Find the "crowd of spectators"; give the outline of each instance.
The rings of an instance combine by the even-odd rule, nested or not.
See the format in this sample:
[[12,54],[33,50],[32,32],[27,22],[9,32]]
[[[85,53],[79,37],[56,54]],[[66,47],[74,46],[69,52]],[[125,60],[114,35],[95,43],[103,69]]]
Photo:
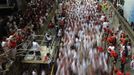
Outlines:
[[[125,32],[119,27],[114,28],[112,25],[111,21],[109,19],[108,15],[105,14],[104,11],[106,12],[107,9],[103,10],[102,7],[97,1],[93,0],[82,0],[84,1],[76,0],[68,0],[67,2],[63,2],[62,5],[63,8],[66,7],[66,9],[62,9],[62,13],[60,14],[65,14],[61,17],[65,17],[65,19],[63,23],[64,29],[63,28],[64,34],[64,35],[61,40],[62,40],[57,61],[57,65],[58,67],[56,73],[56,75],[115,75],[131,75],[131,73],[124,68],[129,67],[128,65],[130,65],[130,61],[127,61],[133,59],[132,57],[131,59],[131,54],[132,50],[131,41]],[[104,0],[104,4],[106,1]]]
[[[12,57],[10,58],[15,58],[17,48],[27,48],[27,44],[25,43],[25,47],[19,46],[19,45],[23,43],[24,43],[26,39],[27,41],[31,35],[34,39],[34,36],[32,35],[38,34],[40,29],[42,28],[45,23],[48,17],[48,14],[53,7],[53,4],[56,2],[53,0],[27,0],[27,2],[25,10],[19,10],[16,12],[14,14],[2,17],[0,17],[0,24],[1,22],[0,31],[0,50],[1,54],[4,53],[6,55],[11,54]],[[29,41],[31,41],[30,39]]]

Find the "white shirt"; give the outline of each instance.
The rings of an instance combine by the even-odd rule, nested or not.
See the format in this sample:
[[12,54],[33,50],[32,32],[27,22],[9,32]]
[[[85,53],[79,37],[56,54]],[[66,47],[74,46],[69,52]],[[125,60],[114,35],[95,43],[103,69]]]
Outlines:
[[6,43],[5,41],[2,41],[1,46],[4,47],[5,47]]
[[62,31],[61,28],[58,32],[58,36],[61,36],[62,35]]
[[106,28],[107,27],[109,23],[107,22],[103,22],[103,28]]
[[32,71],[32,75],[36,75],[38,74],[34,71]]
[[40,49],[40,45],[36,42],[34,42],[33,40],[31,49],[34,50],[39,50]]
[[75,61],[73,61],[71,65],[72,70],[75,74],[77,72],[76,69]]
[[[116,48],[114,46],[110,46],[107,48],[113,50]],[[110,52],[109,50],[107,51]]]
[[130,62],[130,66],[133,71],[134,69],[134,59]]
[[41,75],[46,75],[44,70],[42,70],[41,73]]
[[52,38],[49,34],[49,38],[47,32],[45,36],[48,41],[52,40]]
[[104,21],[105,16],[102,15],[100,19],[100,21]]

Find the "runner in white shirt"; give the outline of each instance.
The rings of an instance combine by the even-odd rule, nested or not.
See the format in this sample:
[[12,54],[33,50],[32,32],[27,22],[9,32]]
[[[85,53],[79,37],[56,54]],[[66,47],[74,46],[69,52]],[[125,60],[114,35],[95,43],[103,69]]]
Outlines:
[[[98,19],[97,14],[100,14],[96,12],[96,10],[95,6],[94,1],[87,0],[83,0],[82,2],[79,0],[72,0],[74,1],[70,0],[70,4],[68,1],[67,15],[68,15],[66,24],[66,28],[64,30],[64,39],[66,38],[66,41],[64,40],[64,47],[62,51],[64,56],[60,57],[62,59],[68,59],[68,58],[72,60],[73,62],[72,61],[71,65],[67,62],[63,60],[60,60],[60,61],[65,64],[58,64],[58,69],[56,74],[59,75],[61,75],[66,74],[64,73],[68,71],[68,68],[66,67],[70,66],[73,70],[74,72],[78,72],[78,74],[79,75],[86,75],[86,71],[88,70],[87,66],[90,64],[89,60],[90,61],[96,71],[96,65],[97,67],[99,60],[100,62],[100,66],[104,67],[103,66],[104,63],[105,65],[105,70],[107,70],[107,65],[105,59],[102,59],[100,56],[98,61],[96,58],[97,54],[96,48],[95,50],[93,47],[96,47],[96,43],[102,42],[101,41],[101,32],[99,30],[101,25],[99,26],[95,25],[96,20]],[[86,17],[88,16],[91,15],[91,20],[89,21],[89,25],[87,25],[86,21]],[[76,51],[74,51],[70,48],[75,45],[76,47]],[[77,35],[79,37],[74,37]],[[63,67],[60,69],[61,65]],[[87,56],[88,54],[89,56],[89,57]],[[100,45],[99,43],[98,45]],[[78,68],[78,71],[77,70]]]
[[41,73],[41,75],[46,75],[45,70],[42,70]]
[[34,69],[32,72],[32,75],[37,75],[37,73]]

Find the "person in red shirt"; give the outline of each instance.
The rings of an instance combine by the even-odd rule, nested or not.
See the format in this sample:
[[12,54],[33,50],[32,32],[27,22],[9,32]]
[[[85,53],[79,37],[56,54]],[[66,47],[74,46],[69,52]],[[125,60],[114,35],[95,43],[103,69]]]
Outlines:
[[19,43],[23,40],[23,35],[22,37],[21,33],[17,32],[18,33],[15,33],[16,42]]
[[107,39],[108,44],[112,43],[111,44],[114,42],[113,41],[112,36],[109,36]]
[[116,46],[116,35],[117,34],[113,33],[111,39],[112,37],[113,43],[113,45]]
[[44,57],[43,61],[44,60],[45,63],[47,61],[48,62],[50,57],[50,53],[46,53],[48,54]]
[[107,39],[108,44],[113,43],[111,44],[115,46],[116,44],[116,36],[112,33]]
[[114,40],[112,36],[111,37],[110,35],[107,39],[108,44],[112,44],[113,46]]
[[51,20],[49,24],[48,25],[49,30],[50,29],[54,28],[54,26]]
[[121,59],[121,71],[124,72],[125,65],[126,61],[126,57],[124,56],[122,56]]
[[120,37],[121,35],[120,40],[120,42],[123,47],[127,42],[126,38],[126,34],[125,33],[121,33]]
[[126,38],[121,37],[120,40],[121,42],[120,43],[123,47],[127,42]]
[[104,50],[102,47],[98,46],[97,49],[99,52],[103,52]]
[[126,35],[124,31],[122,34],[121,32],[121,37],[124,38],[126,37]]
[[99,4],[97,4],[97,11],[99,12],[103,11],[101,10],[102,8],[103,7]]
[[16,41],[12,41],[11,39],[10,44],[10,48],[15,48],[17,46]]
[[104,35],[102,41],[104,41],[108,42],[109,37],[108,36],[108,28],[103,28],[104,32]]
[[50,53],[46,53],[48,54],[44,57],[43,61],[48,63],[48,69],[50,69],[50,61],[49,63],[50,57]]
[[60,26],[63,30],[64,26],[64,20],[61,20],[60,22]]
[[10,38],[9,37],[8,43],[8,47],[9,49],[14,48],[17,46],[16,40],[14,36]]
[[112,55],[110,56],[114,58],[114,65],[117,61],[118,55],[115,51],[116,50],[111,50],[110,55]]
[[108,34],[113,34],[113,31],[110,29],[108,29]]
[[117,75],[124,75],[119,69],[116,74]]
[[126,74],[124,75],[131,75],[130,72],[126,72]]
[[63,4],[61,16],[64,17],[65,17],[66,12],[66,8],[64,4]]

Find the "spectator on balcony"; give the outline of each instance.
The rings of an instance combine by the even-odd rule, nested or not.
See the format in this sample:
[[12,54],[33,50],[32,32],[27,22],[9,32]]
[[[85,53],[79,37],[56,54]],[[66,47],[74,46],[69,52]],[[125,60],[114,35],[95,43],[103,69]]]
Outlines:
[[11,35],[8,39],[7,37],[8,41],[8,46],[10,50],[10,48],[14,49],[17,45],[16,38],[15,39],[14,35]]
[[54,27],[54,25],[51,20],[49,24],[48,23],[48,28],[51,29],[55,28]]
[[36,40],[34,39],[32,43],[32,45],[31,50],[36,51],[40,51],[40,49],[41,51],[40,46]]
[[0,42],[0,53],[1,55],[4,51],[2,46],[2,42]]
[[46,46],[49,47],[52,41],[52,36],[49,34],[47,33],[46,32],[45,37]]

